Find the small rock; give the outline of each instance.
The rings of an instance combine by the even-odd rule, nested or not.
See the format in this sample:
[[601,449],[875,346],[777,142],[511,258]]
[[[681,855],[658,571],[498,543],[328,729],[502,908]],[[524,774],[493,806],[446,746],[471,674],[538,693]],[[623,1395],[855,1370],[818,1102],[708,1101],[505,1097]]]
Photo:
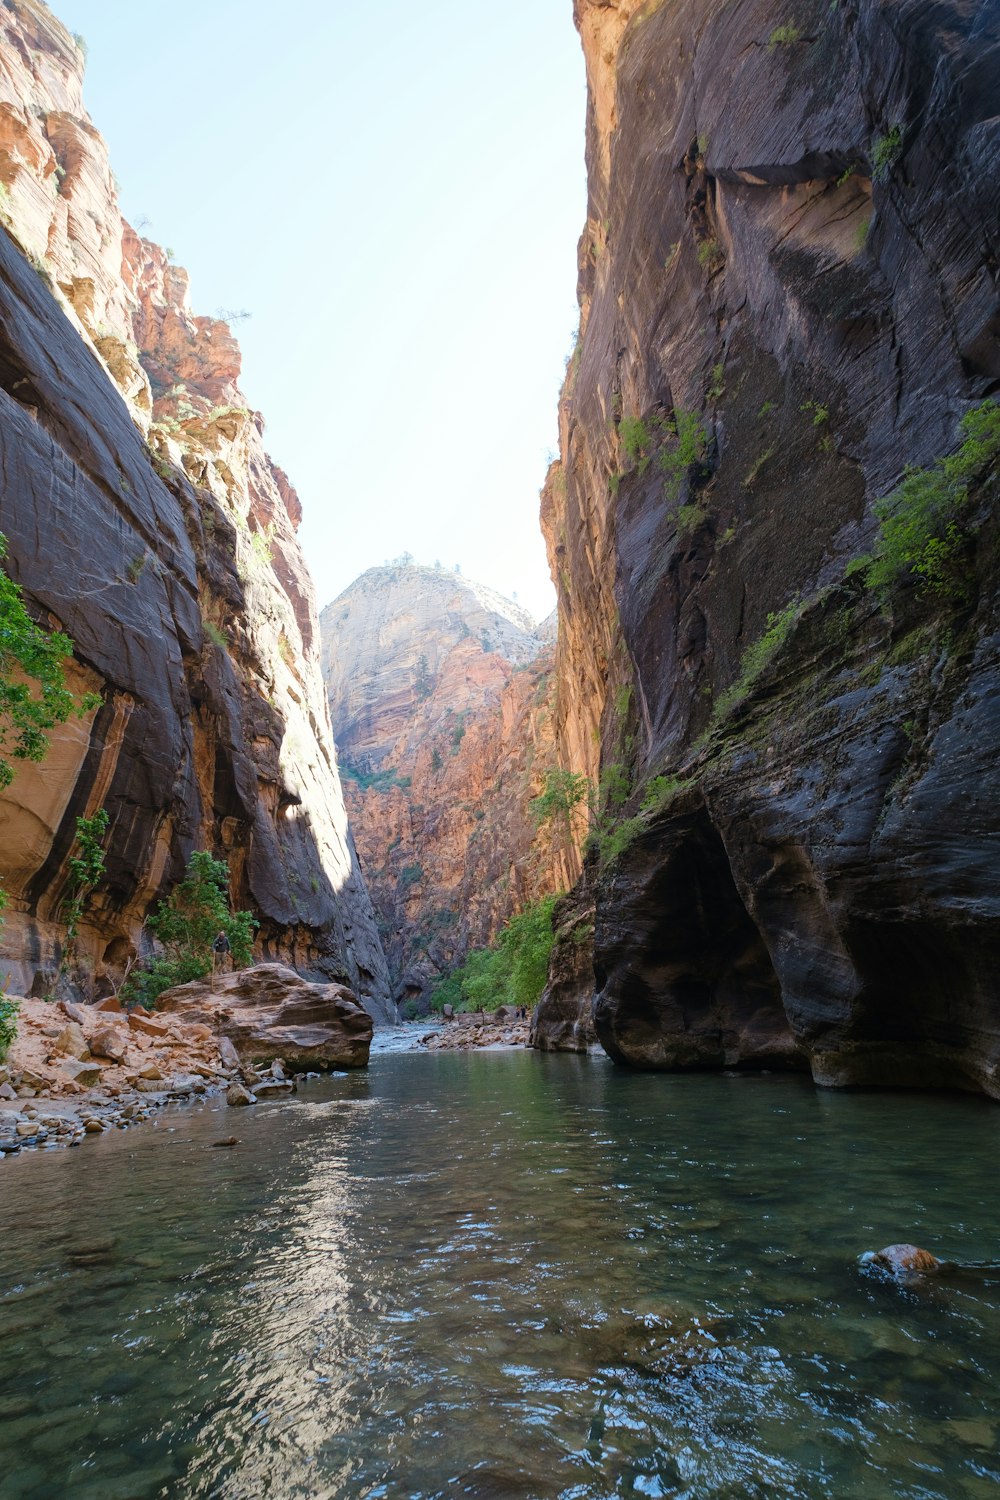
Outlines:
[[85,1121],[84,1126],[85,1133],[93,1134],[102,1133],[104,1128],[101,1122],[92,1118]]
[[249,1105],[256,1102],[255,1096],[251,1093],[240,1083],[233,1081],[228,1087],[226,1095],[227,1105],[236,1107]]
[[105,997],[92,1008],[98,1011],[117,1014],[123,1014],[123,1008],[116,996]]
[[83,1007],[73,1002],[62,1000],[60,1003],[60,1009],[71,1021],[80,1025],[84,1022],[85,1016]]
[[16,1133],[18,1137],[23,1138],[36,1135],[38,1128],[37,1124],[31,1120],[20,1120],[16,1127]]
[[239,1144],[239,1140],[234,1136],[230,1136],[210,1143],[213,1148],[225,1148],[234,1147]]

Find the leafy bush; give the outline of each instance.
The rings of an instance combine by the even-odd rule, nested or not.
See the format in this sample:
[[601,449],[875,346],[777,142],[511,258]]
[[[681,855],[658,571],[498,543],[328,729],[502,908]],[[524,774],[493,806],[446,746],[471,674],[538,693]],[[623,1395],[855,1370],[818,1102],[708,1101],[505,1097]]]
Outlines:
[[769,37],[768,46],[769,52],[779,45],[791,45],[800,40],[801,32],[797,25],[793,23],[787,23],[773,29]]
[[420,863],[412,863],[403,867],[400,873],[398,882],[401,893],[405,894],[408,890],[423,880],[425,871]]
[[228,636],[212,622],[203,617],[202,624],[204,636],[215,646],[221,649],[227,649],[229,644]]
[[228,893],[229,871],[227,864],[204,851],[191,854],[184,879],[165,902],[160,902],[155,913],[148,920],[149,929],[162,945],[165,953],[133,972],[122,992],[124,998],[150,1007],[167,988],[207,976],[212,971],[212,944],[219,931],[225,932],[230,943],[234,968],[245,968],[252,960],[253,932],[259,924],[250,911],[231,911]]
[[[9,759],[41,761],[48,748],[48,731],[75,715],[83,715],[101,702],[99,695],[86,694],[78,703],[65,684],[64,663],[72,656],[73,642],[62,632],[45,633],[31,620],[24,606],[21,589],[0,570],[0,788],[9,786],[15,773]],[[6,555],[6,539],[0,534],[0,560]]]
[[864,562],[867,585],[884,594],[900,576],[910,573],[920,578],[923,587],[940,596],[962,599],[967,589],[959,564],[966,533],[960,521],[969,499],[969,482],[1000,457],[1000,406],[988,400],[967,412],[959,427],[965,438],[956,452],[923,469],[908,468],[899,487],[873,507],[881,528],[872,559],[855,559],[855,572]]
[[630,463],[637,465],[640,473],[644,473],[649,461],[649,449],[653,440],[650,428],[642,418],[624,416],[621,420],[618,429],[618,433],[623,452]]
[[652,779],[647,785],[640,807],[642,812],[655,813],[662,811],[677,794],[690,784],[687,780],[673,776],[662,775]]
[[90,818],[78,817],[76,821],[76,840],[80,853],[69,860],[69,886],[71,893],[66,909],[66,940],[60,972],[67,973],[76,953],[76,939],[87,896],[104,875],[105,857],[102,841],[107,831],[109,820],[108,812],[102,808]]
[[586,776],[555,767],[545,773],[543,791],[529,802],[528,811],[537,828],[541,828],[547,823],[553,823],[560,826],[568,838],[572,838],[573,815],[576,808],[589,798],[590,782]]
[[873,142],[871,156],[872,167],[874,176],[879,179],[884,178],[902,152],[902,127],[896,123],[885,135],[877,136]]
[[679,498],[683,482],[692,468],[704,462],[707,451],[707,434],[697,414],[675,407],[667,426],[668,441],[658,456],[657,464],[666,477],[664,491],[667,502],[674,503]]
[[712,717],[712,726],[716,725],[746,698],[754,684],[777,655],[789,637],[802,612],[802,603],[796,596],[781,611],[768,614],[766,631],[744,651],[739,678],[715,701]]
[[533,1007],[541,994],[547,975],[549,957],[554,939],[551,914],[559,897],[551,896],[541,899],[513,918],[501,932],[493,947],[471,951],[462,966],[451,973],[435,988],[430,1001],[432,1008],[440,1012],[447,1003],[460,1010],[494,1010],[503,1005]]
[[0,1063],[5,1060],[11,1046],[16,1038],[17,1030],[17,1018],[20,1008],[19,1001],[11,998],[5,994],[0,994]]

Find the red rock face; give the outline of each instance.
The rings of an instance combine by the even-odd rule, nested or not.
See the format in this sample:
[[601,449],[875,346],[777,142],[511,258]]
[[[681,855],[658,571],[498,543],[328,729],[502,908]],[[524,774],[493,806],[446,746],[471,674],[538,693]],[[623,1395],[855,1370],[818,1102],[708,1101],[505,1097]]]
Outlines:
[[0,800],[4,885],[12,897],[2,944],[15,989],[48,988],[58,971],[67,876],[76,816],[108,809],[107,876],[85,913],[73,983],[85,991],[115,975],[144,944],[143,918],[178,877],[192,848],[208,848],[229,860],[236,904],[252,908],[261,921],[258,950],[325,978],[344,977],[377,1013],[391,1014],[385,963],[347,825],[320,672],[315,600],[294,532],[302,511],[290,483],[266,455],[261,417],[249,410],[239,389],[240,351],[228,325],[190,311],[187,274],[121,220],[104,143],[82,108],[82,59],[71,37],[41,4],[18,0],[0,9],[0,455],[6,482],[0,502],[0,528],[9,540],[9,566],[36,615],[65,627],[77,646],[71,685],[101,695],[98,712],[57,732],[44,765],[22,767]]
[[662,1068],[804,1066],[824,1085],[926,1085],[976,1089],[1000,1098],[1000,1013],[996,997],[998,796],[996,466],[984,462],[969,491],[959,576],[936,592],[905,576],[880,599],[852,561],[871,551],[879,531],[876,501],[893,490],[908,465],[928,466],[957,447],[960,416],[995,391],[1000,362],[996,259],[1000,163],[995,124],[1000,32],[996,8],[924,4],[800,5],[793,17],[771,5],[575,0],[588,69],[589,216],[580,247],[581,339],[560,401],[561,456],[546,485],[542,518],[559,595],[558,742],[561,764],[590,775],[614,767],[626,787],[630,836],[594,875],[597,1035],[619,1063]]
[[553,762],[552,646],[543,643],[525,612],[481,587],[438,569],[396,566],[370,570],[322,613],[323,655],[351,820],[388,956],[397,1000],[419,999],[473,947],[485,945],[516,911],[574,880],[575,855],[536,830],[527,808]]

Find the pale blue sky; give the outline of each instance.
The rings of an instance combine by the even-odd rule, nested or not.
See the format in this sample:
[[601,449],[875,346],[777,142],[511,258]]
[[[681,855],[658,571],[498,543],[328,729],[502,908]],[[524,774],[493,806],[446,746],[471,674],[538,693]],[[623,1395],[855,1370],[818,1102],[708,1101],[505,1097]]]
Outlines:
[[247,398],[266,415],[268,447],[301,493],[306,515],[301,534],[322,606],[366,568],[408,549],[419,561],[455,564],[543,615],[554,603],[536,518],[548,452],[557,447],[557,393],[576,322],[576,241],[585,217],[583,64],[569,0],[509,0],[497,7],[457,0],[283,0],[174,0],[167,11],[120,0],[52,0],[54,11],[89,44],[86,105],[108,141],[127,217],[151,219],[147,233],[172,250],[191,273],[194,310],[248,309],[253,317],[239,327]]

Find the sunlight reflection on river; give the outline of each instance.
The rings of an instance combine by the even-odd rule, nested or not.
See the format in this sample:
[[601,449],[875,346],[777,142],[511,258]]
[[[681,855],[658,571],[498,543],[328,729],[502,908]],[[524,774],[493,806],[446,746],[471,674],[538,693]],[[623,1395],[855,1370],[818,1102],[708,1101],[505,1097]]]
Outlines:
[[[973,1281],[920,1296],[860,1276],[858,1252],[905,1237],[966,1260],[996,1256],[1000,1213],[994,1186],[1000,1115],[976,1099],[817,1094],[803,1079],[627,1076],[595,1060],[507,1052],[489,1055],[378,1055],[369,1073],[332,1078],[282,1102],[238,1112],[214,1105],[171,1112],[152,1127],[88,1142],[80,1151],[7,1161],[0,1170],[4,1252],[0,1280],[0,1490],[5,1500],[145,1500],[149,1497],[527,1497],[587,1500],[623,1495],[714,1497],[898,1496],[953,1500],[996,1493],[1000,1285]],[[236,1130],[239,1147],[214,1151],[211,1142]]]

